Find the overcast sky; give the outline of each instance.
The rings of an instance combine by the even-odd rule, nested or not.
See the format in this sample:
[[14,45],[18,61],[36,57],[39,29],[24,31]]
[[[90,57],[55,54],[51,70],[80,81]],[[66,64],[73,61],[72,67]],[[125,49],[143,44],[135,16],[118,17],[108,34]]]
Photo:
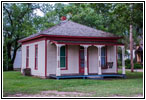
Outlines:
[[[41,10],[37,9],[33,12],[37,14],[36,15],[43,17],[44,15],[44,14]],[[50,2],[48,3],[54,5],[56,2]],[[63,4],[68,4],[68,2],[64,2]]]
[[34,9],[34,14],[35,12],[37,16],[39,16],[43,17],[44,15],[44,14],[41,10],[37,9],[35,11]]

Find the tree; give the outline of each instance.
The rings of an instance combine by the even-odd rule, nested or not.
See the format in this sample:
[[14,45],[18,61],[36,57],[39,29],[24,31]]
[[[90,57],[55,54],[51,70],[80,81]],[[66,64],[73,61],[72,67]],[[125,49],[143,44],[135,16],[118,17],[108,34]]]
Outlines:
[[[56,16],[56,12],[53,11],[53,6],[49,4],[40,4],[34,3],[36,4],[30,3],[4,3],[3,6],[3,35],[4,41],[3,46],[4,44],[3,52],[4,56],[2,57],[4,58],[3,60],[4,70],[13,70],[13,65],[16,55],[17,50],[19,49],[21,45],[17,41],[25,37],[50,27],[54,25],[55,17],[53,16]],[[34,11],[36,10],[42,10],[40,11],[44,12],[45,16],[42,17],[37,15]]]
[[[135,42],[135,44],[138,44],[139,40],[137,38],[138,36],[142,36],[143,20],[143,4],[141,3],[132,3],[134,4],[129,3],[125,3],[117,4],[119,3],[114,4],[98,3],[99,4],[94,3],[91,4],[71,4],[72,9],[69,9],[69,10],[72,14],[72,20],[74,20],[78,22],[86,25],[92,27],[106,31],[113,33],[119,36],[123,36],[124,38],[122,42],[126,45],[126,48],[130,48],[128,47],[130,46],[131,56],[131,71],[132,73],[134,68],[133,63],[133,38]],[[128,44],[130,43],[130,45]]]
[[[69,20],[72,20],[78,23],[86,25],[90,27],[109,32],[114,33],[114,34],[119,36],[123,36],[125,38],[124,39],[120,41],[126,44],[126,48],[128,48],[130,40],[129,39],[130,34],[129,33],[131,22],[131,18],[132,20],[132,25],[133,29],[132,30],[133,40],[134,42],[138,42],[137,38],[138,36],[142,36],[143,22],[143,4],[141,3],[134,3],[131,11],[130,3],[77,3],[73,3],[65,5],[65,4],[58,3],[54,5],[51,5],[47,3],[39,4],[29,4],[31,3],[20,4],[10,3],[12,4],[5,3],[3,7],[3,12],[4,42],[4,47],[5,59],[9,58],[9,66],[9,70],[13,69],[13,65],[12,67],[15,58],[16,52],[17,50],[20,46],[17,41],[29,35],[40,31],[50,27],[60,22],[60,18],[63,16],[67,16]],[[38,16],[32,12],[36,9],[40,9],[43,13],[44,11],[44,16],[42,17]],[[11,52],[13,49],[13,54],[11,57]]]
[[133,38],[136,44],[138,41],[137,37],[143,33],[139,33],[139,29],[142,29],[143,26],[142,25],[143,17],[142,19],[143,9],[142,10],[143,5],[141,4],[135,3],[133,4],[118,4],[117,7],[114,12],[115,12],[115,14],[120,17],[116,18],[120,20],[116,20],[121,22],[119,23],[123,23],[125,27],[127,30],[128,31],[129,29],[129,34],[125,34],[124,36],[129,37],[129,42],[126,43],[129,43],[130,41],[130,46],[129,44],[130,48],[131,62],[131,71],[132,73],[134,68],[133,59]]
[[[16,55],[16,53],[18,49],[21,45],[18,43],[18,39],[19,40],[35,32],[35,30],[33,26],[33,22],[29,20],[33,19],[31,18],[33,17],[32,12],[35,9],[39,7],[37,5],[33,5],[29,3],[20,4],[12,3],[4,3],[3,6],[3,32],[4,44],[5,50],[4,48],[4,53],[6,54],[8,62],[8,70],[13,70],[13,65]],[[5,58],[4,60],[6,60]]]
[[133,4],[130,5],[131,9],[130,12],[131,10],[130,16],[130,20],[131,18],[130,23],[130,31],[129,29],[130,34],[129,39],[130,37],[129,41],[130,39],[130,51],[131,55],[130,53],[131,57],[131,72],[135,71],[134,70],[133,57],[133,31],[132,33],[133,27],[132,28],[133,24],[133,15],[132,17],[133,9]]

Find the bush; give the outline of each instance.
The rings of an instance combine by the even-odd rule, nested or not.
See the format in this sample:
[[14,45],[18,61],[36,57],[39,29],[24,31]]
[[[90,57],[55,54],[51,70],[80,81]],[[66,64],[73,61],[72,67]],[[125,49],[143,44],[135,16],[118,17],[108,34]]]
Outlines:
[[126,67],[126,69],[131,69],[131,64],[128,64],[124,67]]
[[141,64],[137,63],[135,63],[134,66],[135,69],[142,69],[143,67]]
[[118,68],[122,69],[122,66],[118,66]]
[[118,60],[118,66],[122,66],[122,64],[121,60]]
[[[137,63],[134,64],[134,69],[142,69],[143,67],[141,64]],[[126,67],[126,69],[131,69],[131,64],[127,64]]]
[[130,59],[126,59],[125,62],[125,66],[129,65],[131,61]]

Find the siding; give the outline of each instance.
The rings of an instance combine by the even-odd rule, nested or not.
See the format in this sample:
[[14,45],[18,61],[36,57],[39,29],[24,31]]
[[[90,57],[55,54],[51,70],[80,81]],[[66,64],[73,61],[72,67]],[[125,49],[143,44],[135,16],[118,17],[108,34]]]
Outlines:
[[[21,48],[17,50],[16,55],[14,62],[14,66],[13,64],[14,68],[14,69],[21,68],[22,64],[22,59],[21,61],[22,55]],[[11,56],[13,56],[13,51],[11,51]]]
[[107,62],[113,62],[113,67],[108,69],[102,69],[102,72],[105,73],[116,73],[117,64],[116,59],[116,46],[107,46]]
[[49,74],[56,74],[57,58],[56,51],[56,46],[54,44],[50,44],[47,42],[48,43],[47,48],[47,74],[49,77]]
[[98,73],[98,48],[94,46],[90,46],[92,47],[88,47],[88,52],[89,60],[88,58],[89,62],[89,73]]
[[[75,45],[68,45],[68,70],[61,70],[61,74],[78,74],[79,72],[79,46]],[[49,76],[51,74],[56,74],[57,59],[56,54],[56,45],[52,44],[49,44],[48,42],[47,55],[47,75]],[[89,59],[89,73],[98,73],[98,48],[94,46],[90,46],[88,49]],[[108,46],[107,49],[108,50],[107,53],[107,61],[110,62],[114,62],[113,68],[107,69],[102,69],[102,73],[116,73],[116,66],[117,68],[116,61],[116,46]]]
[[[37,76],[45,76],[45,41],[43,41],[45,40],[41,41],[29,44],[22,45],[22,64],[21,73],[23,69],[26,68],[26,46],[29,46],[29,68],[31,68],[31,74]],[[35,68],[35,44],[38,44],[38,70],[33,69]]]
[[79,46],[73,45],[69,45],[68,48],[68,70],[61,70],[61,73],[64,74],[75,74],[79,73]]
[[[23,69],[26,68],[26,46],[29,46],[29,68],[31,68],[32,74],[32,75],[39,76],[45,76],[45,42],[44,40],[39,42],[28,44],[22,45],[22,64],[21,73]],[[68,45],[68,69],[66,70],[61,70],[61,74],[78,74],[79,72],[79,46],[77,45]],[[56,45],[54,44],[50,44],[48,40],[47,43],[47,75],[49,76],[51,74],[56,74],[57,61],[56,52]],[[89,73],[98,73],[98,51],[97,47],[93,46],[91,46],[88,48],[89,60]],[[102,73],[116,73],[116,69],[117,65],[116,60],[116,46],[108,46],[107,49],[107,61],[110,62],[114,62],[113,68],[107,69],[102,69]],[[35,65],[35,44],[38,44],[38,70],[36,70],[34,69]]]
[[[78,68],[79,64],[79,46],[69,45],[68,48],[68,69],[66,70],[61,70],[61,74],[74,74],[79,73],[79,66]],[[53,45],[49,44],[48,43],[47,54],[47,75],[52,74],[56,74],[57,61],[56,50],[56,45],[52,44]]]

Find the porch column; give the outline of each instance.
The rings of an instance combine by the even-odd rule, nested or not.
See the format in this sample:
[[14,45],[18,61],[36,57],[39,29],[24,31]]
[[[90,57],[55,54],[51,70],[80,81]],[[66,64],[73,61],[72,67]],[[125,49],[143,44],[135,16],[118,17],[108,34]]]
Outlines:
[[56,76],[60,76],[61,75],[60,70],[60,50],[61,46],[64,46],[64,44],[56,44],[57,50],[57,54],[56,52],[57,56],[57,65],[56,72]]
[[125,74],[125,50],[124,46],[121,46],[122,52],[122,74]]
[[95,45],[98,49],[98,75],[101,75],[102,74],[101,67],[101,48],[105,46],[103,45]]
[[80,45],[84,47],[84,75],[88,75],[87,60],[87,48],[91,45]]

